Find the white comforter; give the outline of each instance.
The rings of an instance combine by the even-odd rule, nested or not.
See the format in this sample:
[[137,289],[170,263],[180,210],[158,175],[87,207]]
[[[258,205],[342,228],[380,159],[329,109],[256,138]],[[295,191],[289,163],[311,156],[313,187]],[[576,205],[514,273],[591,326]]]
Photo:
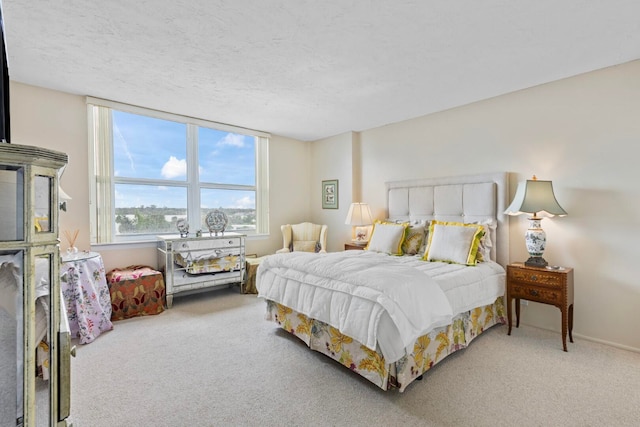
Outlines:
[[[256,283],[260,296],[291,308],[307,316],[330,324],[374,351],[378,342],[378,330],[381,319],[390,318],[403,347],[411,346],[417,338],[433,329],[450,323],[454,315],[452,307],[445,293],[437,283],[423,272],[392,257],[385,257],[385,262],[381,264],[381,255],[364,251],[348,251],[336,253],[316,254],[297,252],[269,256],[263,260],[257,272]],[[383,342],[380,347],[387,362],[392,363],[401,357],[400,351],[391,352]]]

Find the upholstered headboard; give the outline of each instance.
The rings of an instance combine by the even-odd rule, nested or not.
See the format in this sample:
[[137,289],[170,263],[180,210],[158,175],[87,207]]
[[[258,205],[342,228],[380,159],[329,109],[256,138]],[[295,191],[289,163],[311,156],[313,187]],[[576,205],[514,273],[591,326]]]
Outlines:
[[508,217],[504,213],[509,199],[508,172],[495,173],[391,182],[386,183],[387,191],[387,211],[389,219],[414,222],[424,220],[457,221],[467,223],[495,219],[497,226],[492,236],[493,247],[491,251],[491,258],[505,267],[509,261],[509,230]]

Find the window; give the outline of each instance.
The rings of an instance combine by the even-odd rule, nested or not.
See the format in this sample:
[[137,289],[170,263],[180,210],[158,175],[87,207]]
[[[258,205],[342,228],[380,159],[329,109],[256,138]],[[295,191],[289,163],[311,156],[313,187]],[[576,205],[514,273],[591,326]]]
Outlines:
[[228,231],[237,231],[247,234],[266,234],[268,230],[268,134],[230,126],[96,99],[88,98],[90,137],[90,162],[92,243],[106,243],[127,241],[154,240],[157,234],[177,234],[176,221],[187,218],[191,234],[198,230],[208,233],[204,220],[208,212],[220,208],[229,218]]

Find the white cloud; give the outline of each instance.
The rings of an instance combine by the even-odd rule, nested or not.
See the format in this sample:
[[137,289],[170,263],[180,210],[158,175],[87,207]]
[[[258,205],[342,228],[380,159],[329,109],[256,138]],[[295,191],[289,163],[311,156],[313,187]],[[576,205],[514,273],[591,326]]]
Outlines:
[[161,173],[164,178],[169,179],[181,176],[186,176],[187,168],[186,159],[178,159],[174,156],[170,156],[169,160],[164,164],[162,168]]
[[243,135],[228,133],[219,143],[219,145],[228,145],[240,148],[244,147],[244,140],[245,136]]
[[253,199],[249,197],[242,197],[244,198],[234,200],[235,208],[253,208],[255,207],[255,203]]

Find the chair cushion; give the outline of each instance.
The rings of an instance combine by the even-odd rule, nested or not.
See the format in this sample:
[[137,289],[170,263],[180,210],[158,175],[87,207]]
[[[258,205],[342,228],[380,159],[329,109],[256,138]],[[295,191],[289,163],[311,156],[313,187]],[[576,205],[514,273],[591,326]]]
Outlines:
[[296,252],[298,251],[303,252],[316,252],[317,242],[314,240],[302,240],[300,241],[293,241],[293,251]]

